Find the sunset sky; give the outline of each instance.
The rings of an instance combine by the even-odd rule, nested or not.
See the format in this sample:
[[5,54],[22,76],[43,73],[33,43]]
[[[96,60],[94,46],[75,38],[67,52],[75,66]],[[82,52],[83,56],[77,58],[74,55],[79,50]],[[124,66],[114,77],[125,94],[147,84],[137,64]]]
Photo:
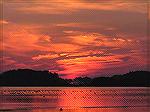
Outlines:
[[47,70],[58,73],[65,78],[73,78],[81,76],[95,77],[100,76],[109,76],[115,74],[121,74],[137,70],[148,70],[148,47],[150,49],[148,37],[148,22],[150,22],[150,17],[148,17],[148,0],[1,0],[1,5],[3,9],[3,17],[0,18],[0,24],[2,29],[0,33],[2,34],[0,40],[1,45],[0,49],[1,55],[0,59],[1,65],[1,72],[3,72],[11,69],[26,68],[37,70]]

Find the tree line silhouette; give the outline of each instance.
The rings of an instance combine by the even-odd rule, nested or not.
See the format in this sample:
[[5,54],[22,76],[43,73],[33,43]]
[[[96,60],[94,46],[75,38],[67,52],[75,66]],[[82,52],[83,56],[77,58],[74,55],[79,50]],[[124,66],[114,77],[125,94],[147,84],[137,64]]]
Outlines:
[[30,86],[37,87],[35,86],[40,87],[46,86],[51,87],[73,87],[80,87],[78,86],[85,87],[150,87],[150,72],[148,71],[137,71],[131,72],[121,75],[114,75],[110,77],[98,77],[94,78],[84,77],[78,77],[74,79],[61,79],[57,73],[52,73],[48,71],[37,71],[29,69],[19,69],[17,70],[12,70],[4,72],[0,74],[0,86],[2,87],[6,86],[19,87],[32,87]]

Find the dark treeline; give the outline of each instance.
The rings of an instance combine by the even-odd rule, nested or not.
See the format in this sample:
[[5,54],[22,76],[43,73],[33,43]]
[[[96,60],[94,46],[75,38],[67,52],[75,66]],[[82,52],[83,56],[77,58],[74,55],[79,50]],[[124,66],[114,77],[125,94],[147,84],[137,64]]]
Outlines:
[[54,73],[54,74],[47,71],[36,71],[28,69],[20,69],[16,70],[13,70],[5,72],[1,74],[0,75],[0,86],[66,86],[69,84],[63,79],[59,78],[58,74]]
[[130,72],[126,74],[120,75],[115,75],[111,77],[98,77],[94,78],[84,77],[78,77],[74,79],[61,79],[57,73],[53,73],[46,71],[36,71],[28,69],[19,69],[17,70],[11,70],[0,74],[0,87],[5,86],[20,87],[18,86],[29,87],[31,86],[36,87],[49,86],[56,87],[61,86],[65,87],[72,86],[78,87],[76,86],[87,87],[127,87],[150,87],[150,72],[146,71],[140,71]]

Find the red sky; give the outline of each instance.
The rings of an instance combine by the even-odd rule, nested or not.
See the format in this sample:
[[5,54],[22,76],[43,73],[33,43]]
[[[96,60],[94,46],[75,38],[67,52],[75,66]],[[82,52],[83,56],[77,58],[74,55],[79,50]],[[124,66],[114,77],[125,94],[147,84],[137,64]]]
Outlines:
[[11,69],[26,68],[37,70],[47,70],[61,74],[64,78],[72,78],[80,76],[84,76],[93,77],[113,74],[124,73],[134,70],[147,70],[148,62],[148,53],[149,43],[147,32],[147,23],[150,19],[147,15],[147,0],[134,0],[130,1],[122,0],[112,0],[106,1],[102,0],[95,2],[97,0],[45,0],[45,2],[42,0],[30,0],[30,2],[26,0],[4,0],[0,3],[3,5],[3,17],[0,21],[0,25],[2,26],[0,42],[2,46],[0,50],[1,54],[0,60],[1,64],[1,72],[6,71]]

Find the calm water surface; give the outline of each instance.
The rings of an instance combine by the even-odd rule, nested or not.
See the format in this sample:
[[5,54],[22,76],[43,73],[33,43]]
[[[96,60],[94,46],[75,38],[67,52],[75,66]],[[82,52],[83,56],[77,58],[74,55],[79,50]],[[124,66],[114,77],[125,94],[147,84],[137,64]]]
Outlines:
[[63,108],[63,112],[149,112],[150,108],[149,109],[150,93],[150,89],[148,88],[76,88],[70,87],[66,88],[62,87],[57,87],[53,88],[49,87],[51,88],[1,88],[0,91],[0,110],[1,112],[5,111],[22,112],[57,112],[61,111],[58,109]]

